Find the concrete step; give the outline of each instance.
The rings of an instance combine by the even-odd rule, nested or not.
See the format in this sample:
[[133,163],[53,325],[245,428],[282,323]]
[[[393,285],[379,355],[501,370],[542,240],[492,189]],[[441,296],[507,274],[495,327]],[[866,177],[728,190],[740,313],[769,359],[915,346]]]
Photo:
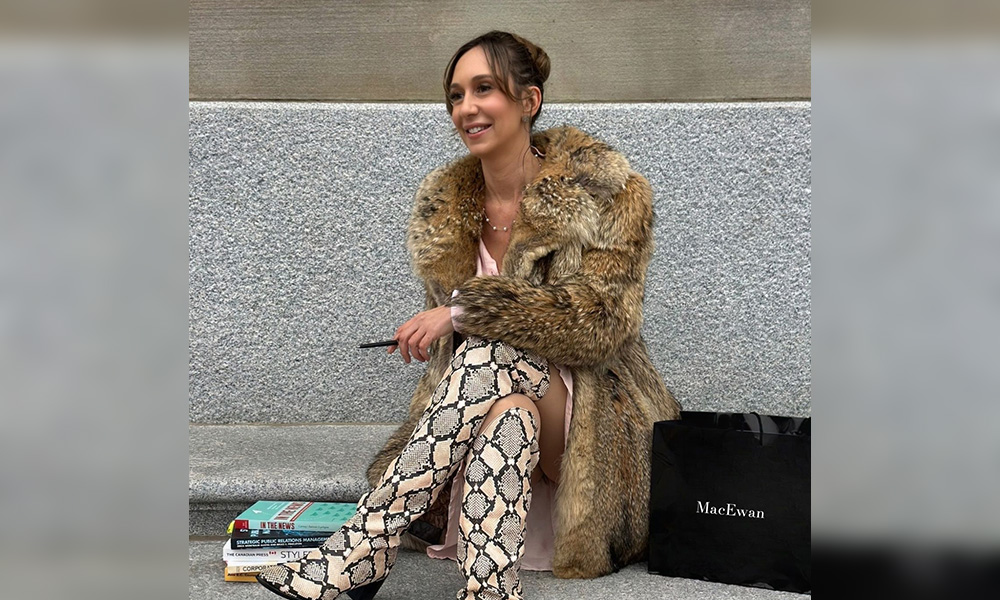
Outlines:
[[369,487],[364,475],[365,469],[399,424],[212,425],[191,424],[189,444],[189,534],[199,536],[224,536],[229,522],[258,500],[306,500],[356,503]]
[[[805,595],[648,574],[646,563],[637,563],[604,577],[587,580],[556,579],[551,572],[521,571],[525,597],[532,600],[658,600],[666,598],[673,600],[775,600],[787,598],[809,598]],[[447,600],[453,598],[464,582],[457,564],[450,560],[433,559],[420,552],[404,550],[399,553],[396,564],[377,596],[378,600]],[[222,547],[226,538],[219,537],[214,539],[193,539],[189,544],[190,576],[190,598],[201,600],[268,600],[279,597],[256,583],[224,582],[223,575]]]
[[[227,523],[259,499],[306,499],[324,501],[356,502],[369,487],[363,471],[398,425],[348,424],[262,425],[190,425],[189,547],[191,598],[277,598],[255,583],[224,582],[222,554]],[[768,599],[801,595],[647,574],[645,562],[596,580],[566,580],[554,578],[550,572],[523,572],[526,597],[545,600],[622,598],[721,599]],[[432,559],[421,553],[403,550],[392,576],[379,593],[379,600],[411,598],[450,599],[463,583],[456,564],[449,561]]]

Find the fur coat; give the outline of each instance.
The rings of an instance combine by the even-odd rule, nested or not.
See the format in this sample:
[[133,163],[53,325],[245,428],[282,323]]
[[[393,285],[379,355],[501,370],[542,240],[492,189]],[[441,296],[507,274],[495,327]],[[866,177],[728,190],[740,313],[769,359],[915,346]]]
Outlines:
[[[562,578],[591,578],[609,574],[629,564],[647,559],[651,437],[653,422],[679,418],[679,406],[652,365],[641,332],[645,274],[653,251],[652,190],[646,178],[632,170],[624,156],[578,129],[566,126],[535,133],[532,142],[545,156],[540,171],[523,196],[520,214],[497,277],[475,277],[476,258],[482,227],[484,180],[479,159],[470,155],[433,170],[418,187],[408,229],[407,244],[415,272],[425,285],[427,309],[454,304],[465,308],[458,324],[463,334],[502,340],[572,369],[573,412],[555,500],[553,575]],[[426,369],[411,398],[408,419],[392,436],[367,469],[368,480],[374,485],[391,461],[399,455],[443,375],[456,341],[447,335],[432,345]],[[443,528],[447,515],[449,483],[432,508],[405,533],[407,547],[423,548],[412,534],[431,523]]]

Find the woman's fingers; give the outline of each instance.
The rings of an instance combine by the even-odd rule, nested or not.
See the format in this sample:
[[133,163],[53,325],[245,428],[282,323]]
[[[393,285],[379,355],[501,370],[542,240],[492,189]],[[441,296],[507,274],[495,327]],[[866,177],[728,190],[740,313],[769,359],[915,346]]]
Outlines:
[[422,339],[424,335],[423,328],[418,323],[414,322],[412,327],[404,331],[399,338],[401,345],[401,352],[404,347],[406,354],[404,359],[408,364],[411,359],[420,361],[424,361],[424,357],[420,345]]
[[400,355],[403,359],[405,363],[409,364],[410,360],[409,339],[410,334],[407,330],[407,326],[411,322],[407,322],[397,331],[397,335],[393,337],[399,342],[398,346],[400,353]]
[[[403,325],[399,326],[392,336],[391,340],[392,339],[398,341],[400,339],[402,330],[405,325],[405,322]],[[399,349],[399,344],[388,347],[388,353],[392,353],[397,349]]]
[[399,343],[399,349],[401,358],[403,359],[405,363],[409,364],[410,360],[410,353],[408,341],[407,337],[401,335],[398,339]]
[[432,334],[428,331],[424,336],[421,341],[420,346],[423,357],[425,362],[430,359],[429,352],[429,347],[434,342]]
[[417,321],[415,329],[410,334],[408,341],[408,348],[413,359],[423,362],[426,362],[426,355],[421,345],[426,329],[426,324],[421,321]]
[[426,311],[415,316],[398,328],[393,338],[399,343],[395,346],[390,346],[387,352],[390,354],[398,348],[401,356],[407,365],[413,359],[425,362],[430,359],[429,348],[435,339],[432,324],[425,313],[430,311]]
[[[399,344],[387,347],[387,354],[392,354],[398,347],[398,345]],[[396,340],[398,339],[399,332],[398,328],[395,333],[393,335],[391,339]]]
[[[389,346],[387,350],[388,355],[394,353],[398,348],[400,351],[401,356],[402,354],[402,350],[398,343],[397,345]],[[392,338],[398,342],[401,336],[400,334],[404,326],[400,326],[393,335]]]
[[422,344],[423,344],[424,332],[422,328],[413,332],[413,334],[410,340],[410,349],[414,358],[422,362],[426,362],[426,352]]

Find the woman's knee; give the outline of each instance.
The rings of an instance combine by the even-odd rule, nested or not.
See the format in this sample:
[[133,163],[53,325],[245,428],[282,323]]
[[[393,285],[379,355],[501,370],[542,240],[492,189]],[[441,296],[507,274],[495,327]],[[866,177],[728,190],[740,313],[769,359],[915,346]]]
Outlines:
[[454,358],[463,362],[491,362],[504,367],[512,367],[525,360],[536,361],[540,359],[525,351],[519,349],[505,341],[469,336],[455,349]]
[[540,430],[541,424],[541,417],[540,412],[532,399],[525,395],[521,394],[511,394],[495,401],[485,417],[480,430],[484,430],[491,422],[497,418],[504,412],[515,407],[521,408],[529,411],[533,416]]
[[514,384],[515,391],[537,400],[545,395],[549,388],[549,376],[548,361],[529,352],[521,350],[504,341],[469,336],[455,351],[452,367],[456,369],[464,367],[496,366],[506,371]]

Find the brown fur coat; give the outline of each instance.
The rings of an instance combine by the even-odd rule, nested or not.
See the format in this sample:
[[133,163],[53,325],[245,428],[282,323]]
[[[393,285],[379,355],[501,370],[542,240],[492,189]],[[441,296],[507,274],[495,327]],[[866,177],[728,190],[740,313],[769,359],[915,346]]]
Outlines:
[[[559,127],[534,134],[533,142],[545,155],[541,169],[524,194],[521,211],[497,277],[474,277],[483,212],[484,182],[479,159],[470,155],[432,171],[418,188],[408,230],[408,246],[416,274],[425,284],[427,309],[453,303],[465,308],[459,324],[464,334],[502,340],[573,369],[573,413],[555,501],[553,574],[561,578],[594,578],[647,558],[649,478],[652,423],[679,417],[680,408],[651,363],[640,331],[646,269],[653,251],[652,189],[645,178],[632,170],[623,155],[574,127]],[[447,336],[432,344],[430,361],[411,399],[408,420],[398,429],[369,467],[367,477],[373,485],[401,450],[426,407],[453,351],[453,337]],[[424,519],[447,514],[449,484]],[[408,547],[420,547],[407,533]],[[461,291],[455,301],[450,298],[454,289]]]

